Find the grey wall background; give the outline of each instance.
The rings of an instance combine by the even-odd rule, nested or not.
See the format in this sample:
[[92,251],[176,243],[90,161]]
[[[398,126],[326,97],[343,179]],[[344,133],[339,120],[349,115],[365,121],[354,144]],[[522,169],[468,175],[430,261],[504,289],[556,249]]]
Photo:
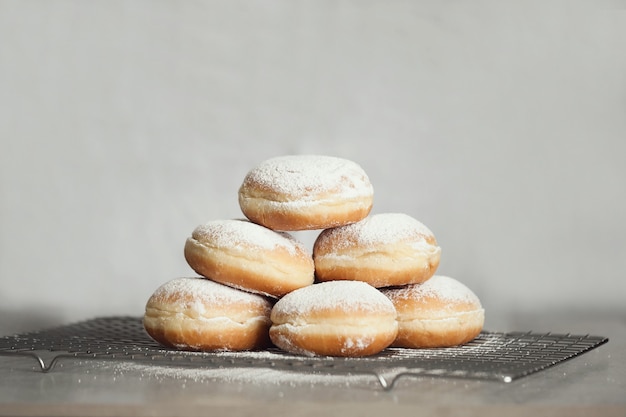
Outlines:
[[[182,258],[183,242],[196,225],[211,219],[240,217],[236,192],[246,172],[261,160],[281,154],[312,153],[335,155],[355,160],[367,171],[376,190],[374,212],[396,211],[411,214],[433,230],[443,250],[439,273],[456,277],[475,291],[487,309],[487,324],[499,312],[608,310],[625,316],[626,202],[626,3],[622,1],[204,1],[0,1],[0,313],[7,317],[65,321],[115,314],[142,314],[145,301],[157,286],[174,277],[194,274]],[[312,243],[313,233],[299,233],[299,238]]]

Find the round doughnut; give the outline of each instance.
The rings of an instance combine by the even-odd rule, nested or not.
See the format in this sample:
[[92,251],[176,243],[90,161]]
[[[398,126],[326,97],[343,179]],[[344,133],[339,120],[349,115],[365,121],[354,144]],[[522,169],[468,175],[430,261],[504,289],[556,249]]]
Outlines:
[[366,173],[359,165],[352,161],[336,157],[312,155],[287,155],[266,160],[247,173],[238,193],[241,210],[247,218],[254,222],[275,230],[291,231],[323,229],[356,222],[366,217],[372,208],[373,200],[373,188]]
[[436,275],[422,284],[414,284],[403,287],[385,289],[381,290],[393,303],[398,313],[399,333],[392,346],[410,348],[430,348],[455,346],[466,343],[474,339],[482,330],[484,323],[484,311],[478,298],[469,288],[455,279],[444,276]]
[[146,331],[156,341],[166,346],[183,350],[210,351],[216,350],[235,351],[260,349],[269,346],[268,330],[270,326],[270,315],[272,303],[265,297],[235,289],[203,278],[180,278],[174,279],[160,286],[147,301],[143,322]]
[[313,257],[318,281],[341,280],[357,280],[366,282],[377,288],[424,282],[434,274],[439,265],[441,250],[432,232],[420,222],[405,214],[399,213],[385,213],[373,215],[357,223],[321,231],[313,246]]
[[280,348],[288,352],[309,356],[332,356],[357,357],[370,355],[380,352],[395,340],[397,333],[396,311],[391,301],[378,290],[366,283],[354,281],[330,281],[299,289],[285,296],[276,303],[271,312],[272,323],[269,333],[271,341]]
[[274,231],[246,220],[216,220],[197,227],[186,241],[184,249],[184,256],[191,268],[199,274],[212,280],[240,289],[278,298],[291,291],[312,284],[314,280],[314,264],[310,253],[303,244],[286,233]]

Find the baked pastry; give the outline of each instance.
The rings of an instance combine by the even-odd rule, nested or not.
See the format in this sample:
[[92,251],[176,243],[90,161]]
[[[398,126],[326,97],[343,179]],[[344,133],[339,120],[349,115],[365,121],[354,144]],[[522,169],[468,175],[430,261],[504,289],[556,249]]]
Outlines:
[[176,278],[160,286],[147,301],[143,323],[146,331],[154,339],[165,346],[183,350],[206,351],[235,351],[259,349],[269,346],[268,330],[270,326],[270,315],[272,303],[268,298],[239,290],[199,277],[193,278]]
[[357,223],[325,230],[321,232],[314,243],[313,252],[316,276],[319,281],[340,280],[357,280],[366,282],[378,288],[424,282],[434,274],[439,265],[441,250],[432,232],[424,225],[415,219],[403,213],[384,213],[373,215]]
[[299,289],[286,295],[276,303],[271,312],[272,325],[269,332],[271,340],[278,347],[288,352],[309,356],[324,355],[332,356],[355,357],[371,355],[380,352],[395,340],[397,333],[396,311],[391,301],[378,290],[366,283],[354,281],[330,281]]
[[484,323],[484,311],[478,298],[469,288],[460,282],[447,276],[436,275],[422,284],[415,284],[402,287],[381,290],[393,303],[398,313],[399,332],[392,346],[410,348],[425,348],[448,347],[464,344],[474,339],[482,330]]
[[364,170],[356,163],[342,158],[314,155],[288,155],[265,160],[247,173],[238,192],[239,203],[243,214],[251,221],[275,230],[290,231],[323,229],[347,224],[361,220],[369,214],[373,204],[373,188]]
[[278,298],[296,289],[312,284],[314,280],[314,266],[311,255],[304,245],[287,233],[277,232],[246,220],[214,220],[197,227],[186,241],[184,249],[185,258],[192,269],[202,276],[232,287]]

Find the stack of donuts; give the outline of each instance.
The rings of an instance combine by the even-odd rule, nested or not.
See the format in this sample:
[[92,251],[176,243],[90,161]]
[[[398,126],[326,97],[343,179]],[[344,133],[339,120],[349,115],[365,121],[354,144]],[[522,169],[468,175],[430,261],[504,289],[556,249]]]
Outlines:
[[[171,280],[158,287],[146,304],[144,327],[151,337],[165,346],[188,350],[212,351],[219,350],[233,351],[262,349],[272,345],[291,353],[313,356],[320,355],[357,357],[375,354],[390,346],[409,348],[446,347],[466,343],[480,334],[484,321],[484,311],[477,296],[462,283],[450,277],[435,275],[440,261],[441,250],[432,232],[417,220],[404,213],[371,214],[374,192],[368,176],[358,164],[342,158],[313,155],[291,155],[267,159],[249,171],[238,190],[239,205],[245,218],[210,221],[197,227],[185,242],[184,253],[187,263],[199,276]],[[311,252],[290,233],[303,230],[319,230]]]

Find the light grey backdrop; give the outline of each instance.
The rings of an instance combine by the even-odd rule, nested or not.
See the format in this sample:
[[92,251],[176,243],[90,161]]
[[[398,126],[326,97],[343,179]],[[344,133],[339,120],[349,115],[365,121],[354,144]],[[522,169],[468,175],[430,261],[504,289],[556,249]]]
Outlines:
[[[261,160],[281,154],[314,153],[341,156],[361,163],[375,186],[375,212],[406,212],[432,228],[443,250],[439,273],[456,277],[477,292],[487,310],[487,322],[502,311],[610,311],[624,315],[626,251],[626,167],[626,6],[624,1],[205,1],[0,1],[0,312],[3,316],[62,322],[112,314],[142,314],[145,301],[156,287],[171,278],[193,274],[181,255],[184,242],[195,226],[210,219],[240,217],[236,192],[246,172]],[[297,234],[310,244],[314,233]]]

